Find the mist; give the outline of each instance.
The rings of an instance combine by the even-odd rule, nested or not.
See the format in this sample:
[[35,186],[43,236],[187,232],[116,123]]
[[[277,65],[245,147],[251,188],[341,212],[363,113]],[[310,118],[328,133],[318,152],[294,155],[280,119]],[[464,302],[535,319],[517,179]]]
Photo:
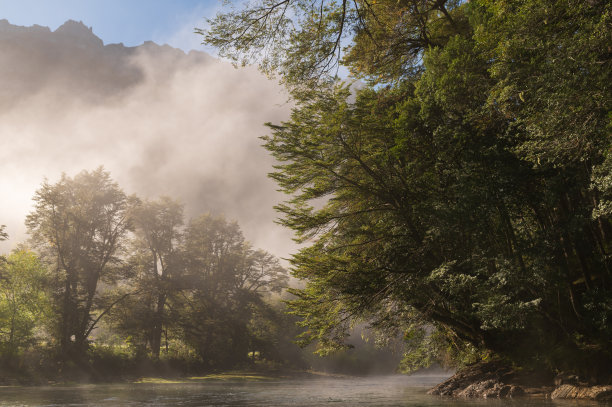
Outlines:
[[0,205],[0,224],[6,224],[10,239],[0,245],[0,251],[5,252],[27,238],[23,222],[32,205],[31,198],[45,178],[54,183],[63,172],[71,175],[103,165],[125,191],[148,199],[167,194],[185,204],[188,217],[209,211],[236,220],[251,243],[278,256],[286,257],[294,248],[290,232],[273,223],[277,215],[272,207],[284,198],[266,174],[272,170],[273,160],[262,147],[258,137],[266,134],[265,122],[279,122],[288,117],[290,107],[282,87],[252,68],[237,69],[202,52],[188,52],[148,42],[138,47],[125,47],[121,44],[104,45],[83,23],[68,22],[53,32],[45,27],[17,27],[2,19],[0,23],[0,50],[3,55],[0,65],[0,190],[4,193]]

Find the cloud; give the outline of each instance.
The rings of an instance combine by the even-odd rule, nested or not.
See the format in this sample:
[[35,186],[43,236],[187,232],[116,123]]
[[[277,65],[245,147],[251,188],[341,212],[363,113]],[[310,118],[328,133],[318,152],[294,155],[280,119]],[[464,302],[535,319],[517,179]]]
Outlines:
[[[272,207],[284,198],[266,174],[272,170],[272,159],[260,145],[259,136],[267,133],[264,122],[278,122],[288,117],[290,106],[281,87],[252,68],[238,70],[203,53],[184,53],[175,49],[149,44],[135,48],[90,45],[84,48],[74,44],[71,36],[83,28],[74,26],[69,31],[68,39],[38,40],[30,38],[28,51],[12,49],[0,32],[0,52],[11,57],[0,62],[0,88],[10,86],[11,92],[0,93],[0,138],[2,145],[0,152],[0,224],[5,223],[12,239],[1,246],[2,252],[26,238],[23,222],[32,205],[31,198],[45,177],[54,183],[63,172],[71,175],[103,165],[126,192],[150,198],[168,195],[185,203],[187,215],[191,216],[210,211],[238,221],[247,239],[255,245],[280,256],[287,256],[295,247],[289,232],[273,222],[277,215]],[[53,47],[61,47],[64,57],[58,59]],[[57,32],[44,34],[51,38]],[[81,42],[82,31],[76,39]]]

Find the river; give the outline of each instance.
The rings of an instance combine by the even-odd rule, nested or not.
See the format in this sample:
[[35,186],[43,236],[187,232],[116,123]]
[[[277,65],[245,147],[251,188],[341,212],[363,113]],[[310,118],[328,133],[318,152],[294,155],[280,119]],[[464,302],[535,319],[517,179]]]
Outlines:
[[0,387],[0,406],[128,406],[133,407],[156,406],[253,406],[272,407],[295,406],[312,407],[331,406],[336,407],[369,406],[374,407],[495,406],[535,407],[544,406],[611,406],[612,403],[580,402],[519,399],[515,400],[457,400],[426,395],[426,390],[444,378],[433,376],[380,376],[363,378],[279,379],[262,381],[223,381],[192,383],[93,384],[89,385],[26,387]]

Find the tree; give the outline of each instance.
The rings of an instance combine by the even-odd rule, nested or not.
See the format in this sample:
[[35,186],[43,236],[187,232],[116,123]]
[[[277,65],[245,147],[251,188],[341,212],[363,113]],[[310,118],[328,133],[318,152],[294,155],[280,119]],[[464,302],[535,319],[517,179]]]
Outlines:
[[16,250],[9,255],[4,264],[0,265],[0,343],[2,347],[4,356],[13,356],[19,350],[35,342],[35,328],[42,328],[42,322],[50,315],[48,293],[46,289],[46,283],[50,274],[33,252],[25,250]]
[[[278,206],[284,225],[293,229],[301,241],[311,243],[292,257],[293,274],[307,281],[306,289],[293,291],[299,298],[292,302],[293,311],[303,318],[305,344],[317,339],[321,354],[342,346],[349,325],[363,318],[382,330],[404,329],[409,347],[420,353],[424,343],[437,352],[450,352],[456,360],[492,353],[519,365],[556,370],[569,370],[605,379],[612,364],[610,341],[612,309],[610,254],[610,72],[609,31],[611,5],[596,1],[577,4],[552,0],[482,1],[462,2],[396,1],[350,2],[263,2],[216,17],[205,40],[238,59],[271,46],[273,50],[261,56],[264,69],[278,68],[293,91],[296,106],[289,121],[271,126],[272,134],[264,138],[265,146],[279,162],[272,176],[291,198]],[[367,79],[370,85],[359,92],[325,78],[330,58],[339,58],[337,44],[347,36],[351,42],[343,61],[355,73]],[[407,367],[436,359],[424,354],[406,362]],[[278,9],[291,6],[294,29]],[[237,36],[219,36],[238,27]],[[273,42],[281,38],[288,39],[285,45]]]
[[246,360],[247,354],[254,346],[264,347],[268,345],[267,340],[260,340],[260,332],[253,328],[254,314],[261,313],[257,321],[265,324],[278,315],[264,300],[273,294],[278,294],[287,283],[286,271],[275,257],[262,250],[253,250],[245,240],[237,224],[207,214],[193,219],[183,228],[183,206],[168,198],[162,198],[156,201],[139,202],[131,211],[134,228],[134,235],[121,286],[130,287],[132,294],[118,305],[110,317],[112,327],[141,352],[148,348],[154,358],[159,358],[162,338],[166,339],[166,351],[177,350],[170,347],[178,344],[197,353],[206,366],[231,367]]
[[109,174],[101,167],[91,172],[83,171],[73,178],[63,175],[57,183],[49,184],[46,180],[34,196],[35,208],[26,218],[26,224],[33,243],[44,260],[53,268],[52,281],[54,306],[58,320],[55,335],[59,345],[62,359],[81,359],[88,346],[88,337],[102,317],[114,303],[107,306],[96,317],[95,313],[100,297],[98,289],[99,282],[113,280],[113,267],[121,262],[116,255],[130,226],[128,219],[129,198],[111,179]]
[[[181,260],[182,250],[181,246],[183,217],[183,206],[167,197],[163,197],[156,201],[143,201],[132,210],[132,219],[135,230],[134,251],[131,257],[131,262],[136,275],[130,279],[129,284],[136,287],[139,295],[128,302],[125,317],[120,323],[124,329],[134,334],[134,330],[145,332],[144,338],[149,343],[151,352],[155,358],[159,358],[164,329],[170,322],[166,311],[168,300],[180,290],[180,278],[183,273]],[[134,323],[141,326],[134,328]]]
[[180,316],[185,341],[193,347],[207,364],[214,366],[231,366],[246,360],[253,339],[249,332],[249,324],[255,310],[265,307],[261,300],[264,293],[277,292],[287,283],[286,272],[275,257],[261,250],[254,251],[244,238],[237,224],[209,215],[203,215],[190,221],[185,232],[185,247],[186,271]]

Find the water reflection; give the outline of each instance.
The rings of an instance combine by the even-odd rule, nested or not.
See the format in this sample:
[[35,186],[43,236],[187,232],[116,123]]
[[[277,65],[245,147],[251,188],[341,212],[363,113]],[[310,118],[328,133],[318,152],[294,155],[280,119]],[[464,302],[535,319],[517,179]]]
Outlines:
[[494,406],[534,407],[545,406],[611,406],[612,403],[605,404],[590,402],[554,402],[547,400],[455,400],[425,395],[426,390],[443,379],[435,376],[389,376],[384,377],[289,380],[274,380],[259,382],[218,382],[175,384],[136,384],[86,385],[59,387],[13,387],[0,389],[0,406],[132,406],[136,407],[153,406],[293,406],[313,407],[330,406],[338,407],[367,406],[375,407]]

